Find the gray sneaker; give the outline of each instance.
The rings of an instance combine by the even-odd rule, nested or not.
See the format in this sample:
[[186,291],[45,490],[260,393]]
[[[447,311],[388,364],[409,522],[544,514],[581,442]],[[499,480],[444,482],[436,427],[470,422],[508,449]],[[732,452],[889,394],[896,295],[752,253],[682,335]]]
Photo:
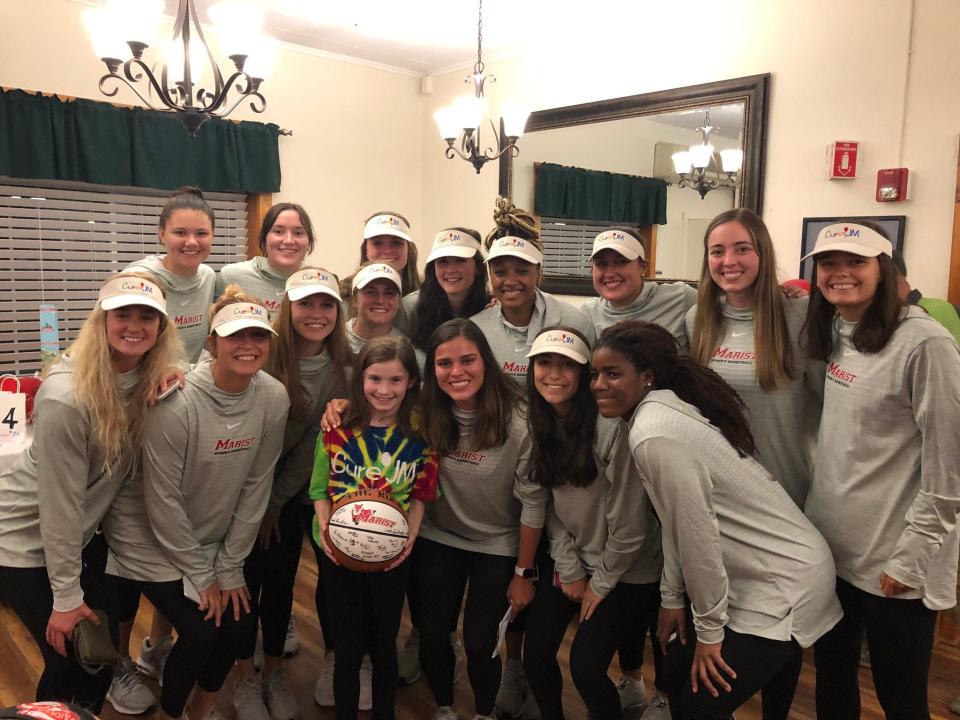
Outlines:
[[286,657],[290,657],[294,655],[298,652],[300,646],[298,637],[294,625],[293,615],[291,614],[288,625],[283,648],[283,655]]
[[616,688],[619,696],[621,709],[625,710],[633,708],[641,708],[647,704],[646,699],[646,691],[643,679],[635,680],[626,676],[622,676],[616,683]]
[[335,661],[335,653],[326,653],[323,658],[315,688],[314,698],[317,705],[321,707],[334,707],[335,703],[333,687],[333,680]]
[[236,713],[236,720],[271,720],[270,714],[264,702],[262,689],[260,683],[256,677],[251,677],[238,680],[234,688],[233,703]]
[[459,720],[458,716],[452,706],[441,706],[436,708],[432,716],[432,720]]
[[645,711],[640,720],[671,720],[671,714],[668,703],[665,697],[656,694]]
[[143,639],[139,656],[136,663],[141,672],[148,676],[156,679],[162,684],[163,671],[168,657],[175,641],[172,636],[167,636],[154,645],[150,645],[148,637]]
[[523,709],[526,695],[528,689],[521,661],[516,659],[509,659],[506,663],[501,680],[501,684],[496,697],[495,706],[497,715],[505,715],[511,718],[520,718]]
[[419,661],[419,633],[416,628],[412,628],[405,641],[401,652],[398,657],[398,673],[401,684],[410,685],[416,682],[421,675],[421,669]]
[[130,657],[124,657],[115,663],[113,671],[113,679],[107,694],[106,698],[117,712],[126,715],[138,715],[144,713],[157,704],[157,700],[151,691],[146,685],[136,666]]
[[279,667],[264,677],[263,695],[266,706],[273,720],[295,720],[300,717],[300,710],[296,699],[282,681],[281,672]]

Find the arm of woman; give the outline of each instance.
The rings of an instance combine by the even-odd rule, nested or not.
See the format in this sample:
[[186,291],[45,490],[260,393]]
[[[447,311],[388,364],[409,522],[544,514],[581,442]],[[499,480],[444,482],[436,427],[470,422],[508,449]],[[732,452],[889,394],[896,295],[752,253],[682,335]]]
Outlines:
[[[521,503],[520,545],[518,555],[517,566],[521,568],[534,568],[536,552],[544,523],[550,495],[548,490],[530,480],[532,441],[527,433],[522,444],[514,480],[514,494]],[[508,588],[507,595],[513,606],[513,617],[532,601],[535,588],[532,580],[514,576]]]
[[955,529],[960,508],[960,419],[957,414],[960,403],[960,352],[952,338],[945,336],[927,339],[914,350],[907,362],[907,379],[915,418],[921,434],[920,487],[906,515],[907,524],[884,568],[881,581],[886,577],[884,592],[889,595],[899,594],[910,588],[919,589],[925,585],[929,563],[939,551],[946,537]]
[[260,546],[265,549],[269,547],[271,543],[280,541],[279,517],[283,508],[309,482],[313,467],[314,452],[319,431],[319,426],[288,420],[284,434],[283,449],[277,462],[266,512],[260,526],[259,537]]
[[[556,514],[551,505],[547,513],[546,524],[550,545],[550,554],[554,562],[554,566],[561,585],[561,589],[570,600],[579,602],[586,584],[586,573],[578,555],[574,538],[570,533]],[[552,582],[553,578],[544,577],[542,582]]]
[[[281,395],[263,400],[271,404],[271,412],[265,414],[265,425],[256,454],[232,515],[226,535],[217,555],[214,566],[219,584],[225,595],[229,594],[233,604],[235,617],[239,618],[240,606],[249,613],[249,604],[242,602],[246,590],[243,567],[256,539],[269,499],[275,465],[282,449],[284,432],[289,405],[285,391]],[[243,589],[239,594],[229,592]]]

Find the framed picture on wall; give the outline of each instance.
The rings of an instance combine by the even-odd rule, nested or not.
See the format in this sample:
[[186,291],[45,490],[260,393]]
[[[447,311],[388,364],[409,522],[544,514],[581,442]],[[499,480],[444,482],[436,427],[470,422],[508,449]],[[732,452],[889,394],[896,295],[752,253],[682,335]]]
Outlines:
[[[886,233],[895,249],[902,252],[904,242],[906,215],[891,215],[889,216],[831,217],[812,217],[803,219],[801,246],[801,258],[813,251],[819,233],[824,227],[837,222],[846,221],[855,223],[869,222],[882,228]],[[800,262],[799,277],[810,281],[812,277],[813,262],[811,258]]]

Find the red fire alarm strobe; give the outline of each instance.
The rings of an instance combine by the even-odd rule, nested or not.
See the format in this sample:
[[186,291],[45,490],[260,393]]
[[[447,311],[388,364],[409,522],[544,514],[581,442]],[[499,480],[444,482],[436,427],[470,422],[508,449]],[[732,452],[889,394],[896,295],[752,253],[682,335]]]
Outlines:
[[909,172],[907,168],[890,168],[879,170],[877,178],[876,202],[884,202],[902,201],[909,199]]
[[856,177],[859,149],[859,141],[837,141],[828,145],[828,179],[852,179]]

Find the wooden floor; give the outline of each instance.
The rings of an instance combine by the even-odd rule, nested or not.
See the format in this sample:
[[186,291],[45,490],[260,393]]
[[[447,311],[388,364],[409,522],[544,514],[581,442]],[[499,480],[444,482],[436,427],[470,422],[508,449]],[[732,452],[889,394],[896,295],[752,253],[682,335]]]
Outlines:
[[[333,720],[333,710],[318,708],[313,701],[313,690],[322,650],[322,642],[313,602],[313,592],[317,571],[312,552],[305,548],[295,591],[295,617],[301,648],[296,656],[284,661],[284,671],[288,685],[299,698],[304,720]],[[32,639],[8,609],[0,606],[0,706],[7,706],[32,698],[41,664],[39,653]],[[936,656],[931,670],[930,685],[931,709],[936,718],[957,720],[947,709],[948,701],[960,693],[960,663],[947,658]],[[412,686],[400,689],[397,698],[397,720],[429,720],[434,707],[433,700],[425,681],[421,679]],[[813,697],[814,684],[812,658],[808,652],[791,714],[796,720],[811,720],[815,717]],[[882,720],[883,715],[876,700],[869,671],[861,670],[861,686],[863,690],[863,719]],[[568,720],[586,720],[586,712],[565,672],[564,701]],[[473,706],[468,683],[464,672],[456,688],[456,704],[462,718],[473,718]],[[218,705],[223,718],[232,720],[234,713],[231,703],[232,681],[228,679]],[[753,699],[737,713],[737,720],[761,720],[759,700]],[[149,626],[149,611],[139,613],[134,633],[137,644]],[[122,717],[107,704],[103,713],[104,720],[117,720]],[[561,653],[562,663],[566,660],[571,635],[569,631]],[[405,637],[408,626],[406,615],[400,637]],[[636,720],[637,716],[628,714],[624,720]],[[648,687],[652,686],[652,678],[646,673]],[[369,717],[369,713],[360,713],[361,718]]]

